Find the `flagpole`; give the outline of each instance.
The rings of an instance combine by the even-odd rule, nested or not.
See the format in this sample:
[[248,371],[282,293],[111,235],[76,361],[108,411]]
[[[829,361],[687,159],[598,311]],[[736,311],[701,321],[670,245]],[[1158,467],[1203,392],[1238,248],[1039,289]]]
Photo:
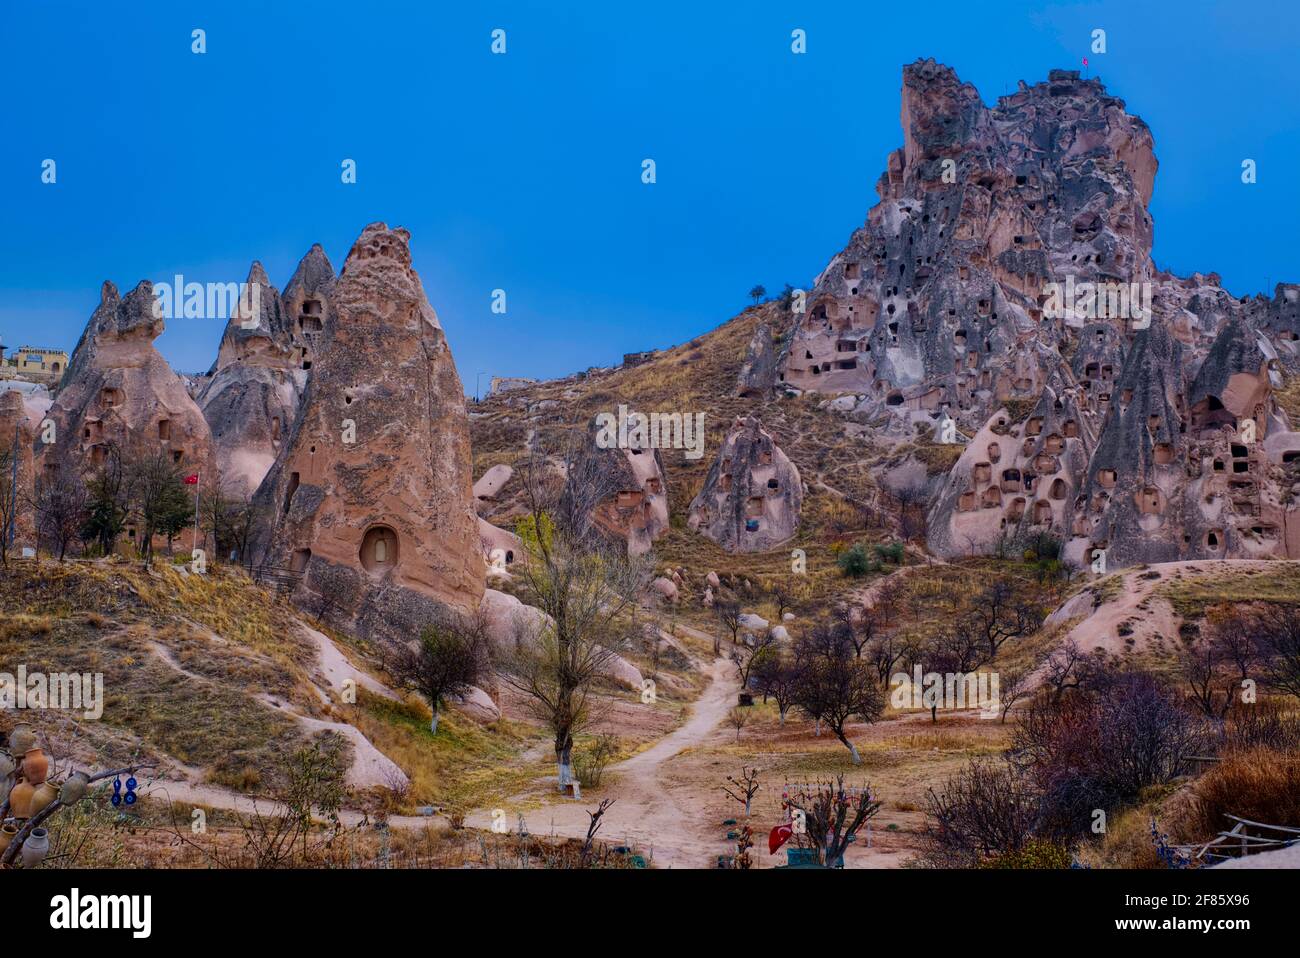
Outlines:
[[198,541],[199,513],[199,506],[201,494],[201,471],[196,473],[197,480],[196,483],[196,498],[195,521],[194,534],[192,546],[192,559],[193,557],[193,550],[199,548]]

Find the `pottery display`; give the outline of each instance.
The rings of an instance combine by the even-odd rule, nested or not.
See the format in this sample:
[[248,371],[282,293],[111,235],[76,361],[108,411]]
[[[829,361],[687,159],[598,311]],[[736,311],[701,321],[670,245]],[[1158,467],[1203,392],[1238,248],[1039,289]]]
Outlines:
[[47,779],[37,787],[30,804],[30,816],[35,816],[58,798],[60,787]]
[[33,746],[24,753],[23,762],[23,773],[25,778],[35,786],[45,782],[48,772],[49,760],[40,747]]
[[89,777],[83,772],[74,772],[64,782],[59,794],[59,800],[65,805],[72,805],[81,799],[86,793],[88,787]]
[[21,852],[24,868],[35,868],[44,860],[49,850],[49,835],[47,829],[38,827],[32,830],[28,837],[24,840]]
[[23,779],[19,779],[10,791],[10,812],[17,819],[25,819],[30,817],[30,807],[35,791],[35,786]]
[[16,761],[35,745],[36,737],[30,725],[26,723],[18,723],[9,734],[9,753]]

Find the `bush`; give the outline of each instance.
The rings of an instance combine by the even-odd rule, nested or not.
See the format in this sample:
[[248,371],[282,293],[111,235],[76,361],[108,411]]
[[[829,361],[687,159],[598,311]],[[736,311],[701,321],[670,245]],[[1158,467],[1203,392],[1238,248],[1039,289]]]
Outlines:
[[1039,802],[1030,782],[1013,766],[1002,762],[972,761],[937,790],[930,789],[926,795],[930,822],[926,836],[926,861],[940,867],[969,867],[1020,852],[1032,838],[1040,817]]
[[1028,841],[1019,849],[998,855],[981,863],[979,867],[989,869],[1062,869],[1071,867],[1072,856],[1068,847],[1050,840],[1034,838]]
[[892,561],[897,564],[901,564],[904,553],[904,548],[902,543],[893,543],[891,544],[878,544],[873,548],[877,556],[881,561]]
[[840,553],[837,559],[837,565],[845,576],[854,577],[860,577],[872,570],[872,564],[865,549],[862,544],[856,544]]
[[1255,748],[1229,754],[1196,781],[1194,790],[1195,824],[1207,838],[1233,825],[1227,814],[1266,824],[1300,828],[1300,756],[1266,748]]
[[604,772],[619,750],[618,736],[611,734],[600,734],[588,748],[576,751],[572,761],[574,773],[581,786],[588,788],[598,788],[602,781]]
[[1045,693],[1023,711],[1012,742],[1017,764],[1030,776],[1044,800],[1043,819],[1047,834],[1067,835],[1084,833],[1091,825],[1093,809],[1111,809],[1137,801],[1145,788],[1169,782],[1192,771],[1189,756],[1201,754],[1206,745],[1205,727],[1183,704],[1181,696],[1152,674],[1139,671],[1097,673],[1090,679],[1091,687],[1072,690],[1057,698]]

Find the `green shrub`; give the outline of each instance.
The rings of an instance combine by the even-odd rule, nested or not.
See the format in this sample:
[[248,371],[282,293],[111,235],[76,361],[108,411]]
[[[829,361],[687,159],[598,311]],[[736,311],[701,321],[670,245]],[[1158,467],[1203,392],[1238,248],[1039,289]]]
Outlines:
[[872,563],[864,546],[859,543],[841,552],[837,560],[837,565],[845,576],[854,577],[860,577],[872,571]]

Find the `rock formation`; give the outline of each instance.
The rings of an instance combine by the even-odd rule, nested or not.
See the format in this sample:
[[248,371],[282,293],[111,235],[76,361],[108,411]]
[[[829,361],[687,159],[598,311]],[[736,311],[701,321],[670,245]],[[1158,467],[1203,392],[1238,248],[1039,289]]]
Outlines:
[[1066,558],[1082,563],[1105,551],[1109,565],[1177,559],[1300,554],[1300,533],[1287,532],[1300,439],[1270,393],[1280,383],[1278,362],[1295,365],[1300,328],[1300,288],[1280,284],[1273,298],[1237,299],[1223,290],[1215,274],[1179,278],[1157,268],[1150,257],[1154,226],[1148,210],[1157,167],[1150,130],[1097,80],[1054,69],[1045,83],[1021,87],[989,109],[951,70],[928,59],[904,68],[901,118],[905,137],[876,186],[881,201],[814,283],[778,363],[778,386],[843,395],[850,417],[873,424],[875,436],[910,443],[920,427],[937,439],[951,417],[950,441],[971,437],[952,471],[933,490],[928,532],[930,550],[945,556],[981,553],[1048,534],[1064,542]]
[[668,529],[669,522],[667,486],[659,449],[615,449],[597,450],[592,454],[599,456],[609,474],[605,480],[607,487],[617,489],[613,497],[598,505],[591,516],[595,525],[610,535],[626,541],[629,556],[638,556],[649,552],[655,539]]
[[197,399],[211,428],[216,458],[228,494],[252,494],[265,476],[292,427],[313,362],[333,326],[334,310],[329,298],[335,279],[333,269],[320,246],[315,244],[299,264],[283,297],[270,283],[260,263],[253,263],[246,286],[258,292],[246,302],[258,304],[258,315],[252,317],[247,305],[230,318],[216,361]]
[[84,472],[105,461],[113,445],[125,457],[163,451],[186,473],[211,474],[211,435],[206,421],[180,378],[152,345],[165,326],[150,282],[142,282],[123,299],[111,282],[103,283],[100,304],[92,316],[76,348],[49,413],[56,426],[56,442],[43,449],[42,470],[71,469]]
[[[300,414],[257,494],[257,501],[275,516],[264,561],[302,574],[293,599],[356,633],[404,642],[448,608],[469,613],[477,608],[484,591],[484,564],[473,505],[465,398],[443,331],[411,264],[408,231],[372,223],[356,241],[331,294],[335,328],[314,359]],[[294,287],[285,296],[287,311]]]
[[803,494],[802,482],[798,470],[754,417],[746,417],[735,421],[709,471],[705,484],[690,506],[688,525],[712,539],[729,552],[754,552],[768,550],[791,538],[798,530]]

